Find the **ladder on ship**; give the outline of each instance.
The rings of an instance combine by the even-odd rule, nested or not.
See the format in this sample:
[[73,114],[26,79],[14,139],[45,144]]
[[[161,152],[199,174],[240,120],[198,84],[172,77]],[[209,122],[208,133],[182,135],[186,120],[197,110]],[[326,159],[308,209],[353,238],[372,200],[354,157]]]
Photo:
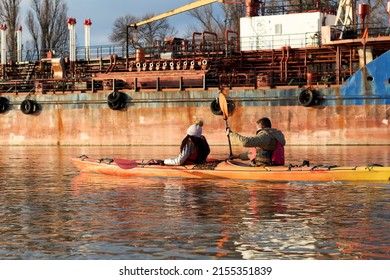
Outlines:
[[39,62],[40,61],[36,61],[33,63],[29,63],[27,67],[27,68],[24,69],[24,73],[21,74],[25,75],[25,81],[30,81],[34,75],[35,73],[36,67],[38,66]]

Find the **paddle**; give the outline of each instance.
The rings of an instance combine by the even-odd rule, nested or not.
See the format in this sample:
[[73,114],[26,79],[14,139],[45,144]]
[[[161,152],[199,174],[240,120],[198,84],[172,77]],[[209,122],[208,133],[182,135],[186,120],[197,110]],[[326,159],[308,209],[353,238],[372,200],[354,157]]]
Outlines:
[[[229,126],[228,125],[228,106],[226,98],[224,94],[222,93],[220,93],[219,96],[219,105],[223,114],[223,117],[225,121],[226,125],[226,130]],[[229,134],[227,134],[228,141],[230,153],[230,157],[232,157],[233,156],[231,143]]]

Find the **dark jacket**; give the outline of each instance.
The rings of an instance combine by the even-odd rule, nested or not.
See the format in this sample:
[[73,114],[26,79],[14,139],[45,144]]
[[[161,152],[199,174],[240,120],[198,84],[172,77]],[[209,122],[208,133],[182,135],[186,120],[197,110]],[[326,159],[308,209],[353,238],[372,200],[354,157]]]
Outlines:
[[179,155],[175,158],[165,159],[164,162],[165,165],[180,165],[193,164],[202,163],[206,161],[206,159],[210,152],[210,148],[206,139],[203,135],[199,138],[194,136],[187,135],[183,140],[180,149]]
[[[286,143],[285,138],[282,132],[274,128],[265,128],[257,131],[255,136],[249,137],[243,136],[235,132],[230,131],[229,135],[233,141],[237,142],[244,147],[254,147],[256,150],[256,155],[254,161],[256,165],[266,164],[271,164],[273,151],[276,149],[277,141],[279,141],[284,147]],[[239,156],[240,159],[245,160],[250,160],[252,151],[248,152],[242,153]]]

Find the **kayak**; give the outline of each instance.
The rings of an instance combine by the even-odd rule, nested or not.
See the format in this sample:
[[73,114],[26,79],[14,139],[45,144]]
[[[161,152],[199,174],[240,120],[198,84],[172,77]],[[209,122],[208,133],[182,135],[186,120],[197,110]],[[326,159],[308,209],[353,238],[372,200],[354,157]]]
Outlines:
[[133,160],[123,159],[99,158],[91,158],[84,155],[76,158],[71,158],[72,163],[82,172],[89,173],[94,173],[125,177],[174,177],[196,179],[222,179],[245,180],[256,180],[282,182],[289,181],[320,182],[345,181],[390,181],[390,167],[385,167],[380,165],[354,166],[349,167],[345,166],[324,166],[320,165],[311,167],[307,165],[303,166],[269,166],[253,167],[241,161],[231,160],[213,160],[204,164],[179,166],[173,166],[163,165],[161,161],[151,160],[147,162],[138,162]]

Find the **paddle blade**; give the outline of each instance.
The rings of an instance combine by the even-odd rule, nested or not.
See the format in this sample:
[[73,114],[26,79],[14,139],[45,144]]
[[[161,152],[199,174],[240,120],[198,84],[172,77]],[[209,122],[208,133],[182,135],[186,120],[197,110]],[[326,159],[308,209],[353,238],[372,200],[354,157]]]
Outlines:
[[224,121],[225,120],[229,119],[228,118],[228,106],[226,98],[224,94],[222,93],[220,93],[219,96],[219,105],[223,114]]
[[115,164],[122,169],[132,169],[138,166],[138,163],[136,161],[123,159],[114,159]]
[[[226,128],[228,128],[228,106],[226,98],[224,94],[222,93],[220,93],[219,96],[219,103],[221,110],[223,114],[223,117],[226,123]],[[231,136],[227,135],[229,147],[230,152],[230,156],[232,156],[233,155],[232,150],[231,144],[230,137]]]

